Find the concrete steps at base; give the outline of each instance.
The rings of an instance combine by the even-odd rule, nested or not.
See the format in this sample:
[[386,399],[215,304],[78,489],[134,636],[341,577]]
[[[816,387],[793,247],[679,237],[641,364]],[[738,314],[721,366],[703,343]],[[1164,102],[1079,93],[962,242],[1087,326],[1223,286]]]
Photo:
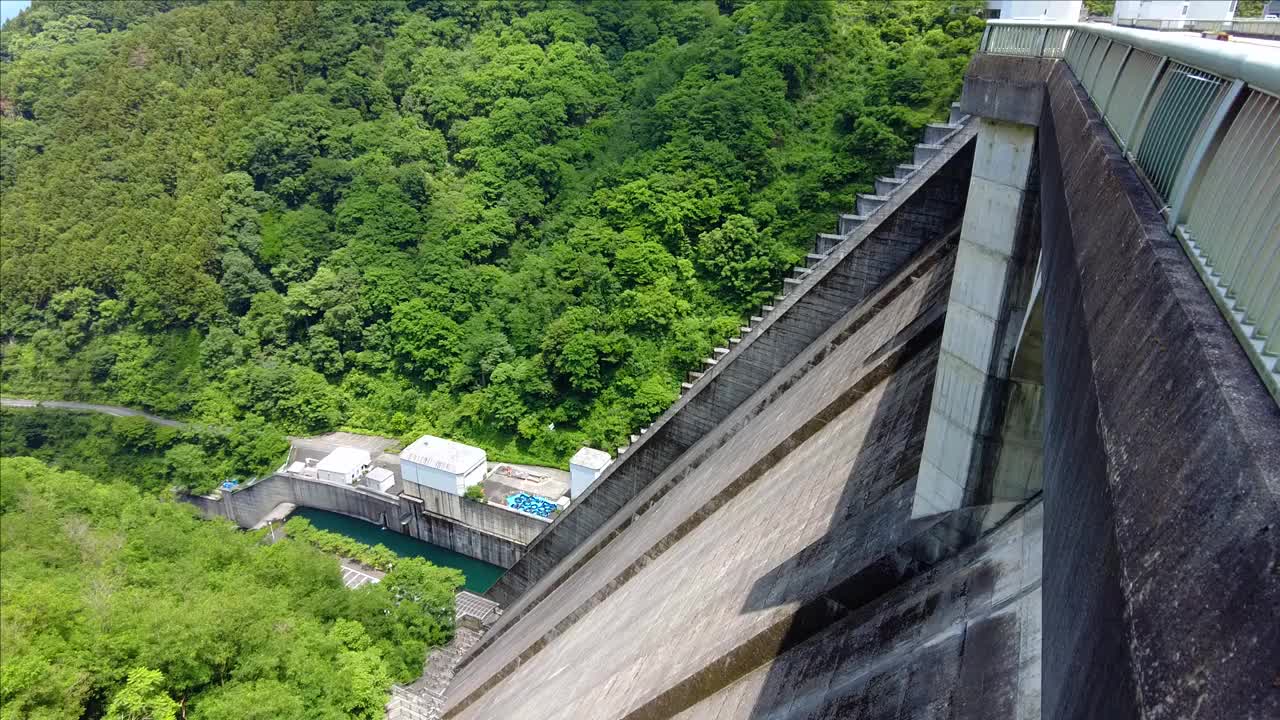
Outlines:
[[876,195],[883,196],[887,196],[891,194],[904,184],[905,180],[894,178],[882,177],[876,179],[875,184]]
[[958,124],[963,122],[969,118],[969,116],[961,111],[960,102],[953,102],[950,107],[949,120],[949,124]]
[[857,204],[856,208],[859,215],[867,216],[874,212],[889,200],[888,196],[859,194],[857,197]]
[[913,164],[918,165],[922,165],[927,162],[943,149],[941,145],[928,144],[922,143],[915,146],[913,160]]
[[905,163],[896,165],[894,171],[895,178],[903,180],[907,179],[919,169],[919,165]]
[[955,132],[963,128],[963,126],[957,122],[953,123],[930,123],[926,125],[924,132],[924,144],[942,144]]
[[806,255],[806,261],[807,267],[811,268],[816,266],[829,256],[825,254],[815,253],[810,253]]
[[814,249],[818,254],[827,254],[836,247],[839,243],[845,239],[845,235],[826,233],[819,233],[816,237]]
[[866,215],[847,213],[843,213],[838,216],[838,236],[842,238],[848,235],[858,228],[866,219]]

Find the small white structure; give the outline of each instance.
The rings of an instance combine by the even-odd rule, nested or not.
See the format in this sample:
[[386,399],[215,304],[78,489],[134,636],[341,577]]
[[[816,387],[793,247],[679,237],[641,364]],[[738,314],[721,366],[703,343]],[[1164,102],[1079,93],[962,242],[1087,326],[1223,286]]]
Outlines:
[[331,452],[319,462],[316,468],[318,478],[322,481],[337,483],[354,484],[368,469],[371,461],[371,457],[368,451],[356,448],[346,447],[339,447]]
[[570,462],[570,493],[573,500],[577,500],[602,473],[612,460],[609,454],[603,451],[583,446],[572,458]]
[[483,449],[428,435],[420,438],[400,452],[402,478],[404,482],[404,492],[410,495],[422,496],[421,487],[427,487],[461,496],[468,487],[482,483],[486,469],[486,454]]
[[994,19],[1018,19],[1074,22],[1080,18],[1083,0],[987,0],[987,17]]
[[1233,18],[1236,7],[1236,0],[1116,0],[1113,18],[1117,20],[1135,19],[1142,20],[1181,21],[1190,20],[1229,20]]
[[369,470],[366,474],[366,486],[384,493],[391,491],[395,483],[394,473],[388,469],[380,467],[376,467]]

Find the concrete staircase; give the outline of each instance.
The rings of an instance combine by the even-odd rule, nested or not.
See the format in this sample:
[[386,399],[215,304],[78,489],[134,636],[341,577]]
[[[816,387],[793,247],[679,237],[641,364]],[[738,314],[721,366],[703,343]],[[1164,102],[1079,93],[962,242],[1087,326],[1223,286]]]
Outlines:
[[[836,233],[819,233],[816,237],[813,250],[805,256],[803,264],[792,268],[772,302],[764,305],[741,325],[737,334],[728,339],[725,346],[715,348],[711,356],[705,359],[697,370],[689,371],[681,387],[681,395],[690,391],[709,369],[715,366],[726,356],[774,310],[777,304],[801,286],[814,267],[824,261],[834,249],[850,237],[871,215],[888,201],[902,187],[964,127],[971,117],[962,112],[957,101],[951,105],[948,121],[944,123],[929,123],[924,130],[923,141],[915,146],[912,163],[896,165],[893,177],[879,177],[874,182],[875,194],[858,194],[853,212],[838,214]],[[616,448],[619,456],[626,452],[651,426],[647,426],[635,434],[630,435],[629,444]]]
[[422,675],[409,686],[393,685],[391,697],[386,707],[386,720],[436,720],[440,717],[444,704],[444,695],[461,659],[479,639],[482,634],[478,631],[459,626],[452,641],[443,647],[433,651],[427,657]]

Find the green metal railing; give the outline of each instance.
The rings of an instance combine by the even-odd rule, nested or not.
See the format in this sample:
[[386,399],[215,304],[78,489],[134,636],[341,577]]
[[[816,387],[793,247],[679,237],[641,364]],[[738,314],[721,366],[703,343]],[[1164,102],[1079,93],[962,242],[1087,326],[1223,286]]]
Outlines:
[[1247,18],[1227,20],[1212,20],[1183,18],[1177,19],[1120,18],[1113,24],[1123,27],[1133,27],[1152,30],[1183,32],[1224,32],[1255,37],[1272,38],[1280,38],[1280,20],[1271,20],[1260,18]]
[[1280,48],[1257,44],[1232,43],[1101,25],[990,20],[981,44],[984,53],[1063,59],[1090,96],[1110,130],[1159,203],[1170,231],[1178,238],[1274,397],[1280,398]]

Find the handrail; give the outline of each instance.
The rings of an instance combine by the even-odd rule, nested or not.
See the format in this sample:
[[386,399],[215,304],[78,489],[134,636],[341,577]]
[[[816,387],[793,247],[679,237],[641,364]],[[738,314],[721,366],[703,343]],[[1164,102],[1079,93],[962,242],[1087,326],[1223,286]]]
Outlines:
[[1105,123],[1162,208],[1169,230],[1177,237],[1273,396],[1280,402],[1280,48],[1254,44],[1232,43],[1089,23],[990,20],[982,38],[981,53],[1063,59],[1097,107]]
[[987,20],[989,26],[1016,26],[1066,28],[1085,32],[1121,42],[1152,54],[1176,58],[1188,65],[1193,65],[1225,77],[1235,78],[1275,94],[1280,94],[1280,52],[1266,46],[1249,43],[1229,43],[1091,23],[1002,20]]
[[1280,20],[1259,18],[1207,19],[1188,18],[1166,19],[1144,18],[1118,18],[1113,21],[1113,25],[1141,28],[1151,30],[1183,32],[1222,32],[1267,38],[1280,37]]

